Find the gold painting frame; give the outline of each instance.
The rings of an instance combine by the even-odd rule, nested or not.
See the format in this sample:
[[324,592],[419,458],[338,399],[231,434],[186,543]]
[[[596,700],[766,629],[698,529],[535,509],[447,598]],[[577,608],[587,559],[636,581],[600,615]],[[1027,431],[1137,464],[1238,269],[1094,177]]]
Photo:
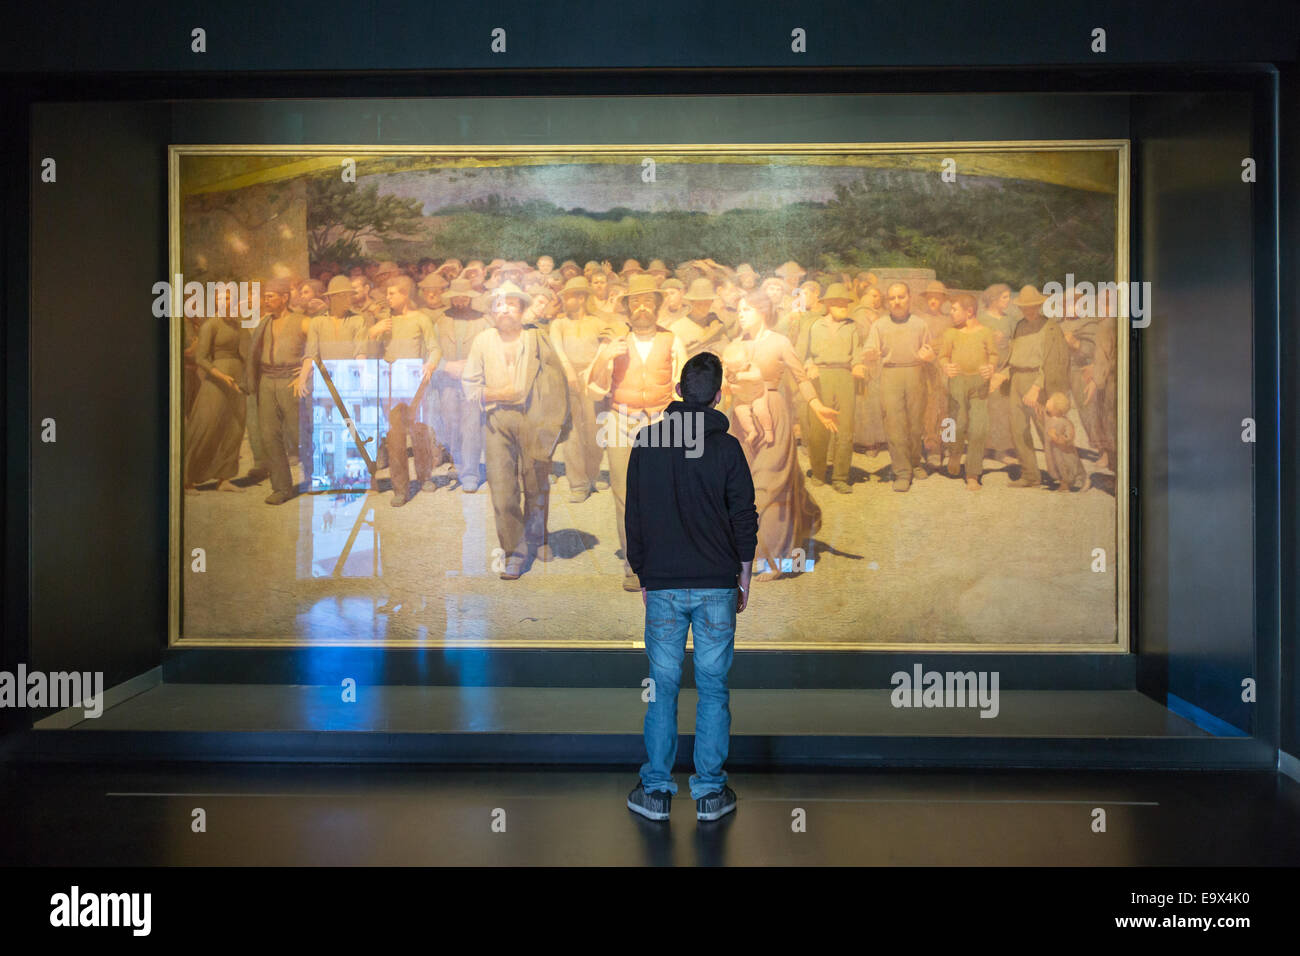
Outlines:
[[[169,145],[168,150],[168,279],[182,272],[180,163],[183,157],[197,155],[296,155],[318,160],[393,155],[433,155],[453,157],[529,157],[606,155],[624,161],[695,154],[816,156],[820,154],[930,154],[941,157],[997,152],[1113,151],[1116,155],[1115,283],[1126,290],[1130,279],[1130,141],[1126,139],[1092,140],[1026,140],[887,143],[801,143],[476,146],[248,145]],[[1130,364],[1128,299],[1121,295],[1117,332],[1115,506],[1116,642],[1107,644],[1064,643],[886,642],[768,642],[746,646],[739,632],[737,649],[769,651],[1052,653],[1128,653],[1131,649],[1130,579],[1132,541],[1130,533]],[[543,644],[501,637],[484,640],[445,639],[364,641],[273,636],[241,639],[188,638],[181,635],[182,569],[190,557],[181,553],[183,381],[180,289],[172,289],[173,317],[169,322],[169,510],[168,647],[311,647],[535,649],[615,649],[644,648],[643,640],[625,642],[577,638]]]

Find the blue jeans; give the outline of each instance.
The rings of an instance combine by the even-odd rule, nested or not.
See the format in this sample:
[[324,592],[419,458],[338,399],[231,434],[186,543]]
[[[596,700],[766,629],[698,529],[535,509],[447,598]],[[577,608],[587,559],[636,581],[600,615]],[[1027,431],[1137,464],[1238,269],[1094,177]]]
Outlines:
[[688,625],[693,636],[696,686],[698,693],[694,753],[695,774],[689,778],[692,799],[721,790],[727,779],[723,766],[728,755],[730,723],[728,676],[733,657],[738,595],[737,588],[648,590],[646,594],[645,642],[654,687],[654,699],[649,702],[644,724],[644,735],[648,759],[639,770],[645,792],[664,791],[678,793],[672,775],[677,749],[677,703]]

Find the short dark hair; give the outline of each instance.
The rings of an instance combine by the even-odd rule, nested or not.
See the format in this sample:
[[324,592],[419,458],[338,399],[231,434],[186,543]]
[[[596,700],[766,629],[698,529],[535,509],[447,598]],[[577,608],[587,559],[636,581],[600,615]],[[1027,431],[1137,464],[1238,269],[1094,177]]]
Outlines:
[[709,404],[720,389],[723,378],[722,365],[718,356],[711,352],[704,351],[689,359],[683,367],[680,380],[681,393],[684,401],[699,404]]

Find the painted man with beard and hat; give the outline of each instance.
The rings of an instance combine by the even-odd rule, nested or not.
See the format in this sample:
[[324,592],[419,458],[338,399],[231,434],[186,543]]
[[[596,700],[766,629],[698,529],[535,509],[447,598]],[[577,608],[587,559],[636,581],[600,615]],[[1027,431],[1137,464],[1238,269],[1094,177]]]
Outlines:
[[586,387],[594,397],[610,399],[611,404],[601,434],[609,455],[611,488],[614,494],[616,522],[623,554],[624,577],[623,588],[629,591],[640,591],[640,584],[627,559],[625,512],[627,467],[636,433],[646,424],[658,420],[666,406],[675,398],[674,388],[686,359],[683,347],[672,332],[658,324],[657,319],[662,297],[655,285],[654,276],[635,275],[629,284],[627,299],[631,331],[602,346],[593,360],[586,377]]
[[461,381],[467,400],[483,408],[486,418],[485,453],[488,482],[499,543],[506,561],[498,576],[508,581],[520,578],[529,555],[548,561],[551,555],[545,538],[553,454],[557,445],[566,435],[571,424],[563,369],[549,344],[536,328],[524,328],[522,318],[531,300],[529,296],[511,282],[499,286],[492,299],[493,324],[474,339]]

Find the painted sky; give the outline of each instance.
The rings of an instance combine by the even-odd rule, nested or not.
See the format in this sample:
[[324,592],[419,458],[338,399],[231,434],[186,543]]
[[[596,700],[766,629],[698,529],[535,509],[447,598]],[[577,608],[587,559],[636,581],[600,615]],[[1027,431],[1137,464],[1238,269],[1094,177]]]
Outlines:
[[[728,164],[658,164],[655,183],[642,183],[640,164],[596,165],[505,166],[474,169],[430,169],[359,177],[359,183],[376,183],[382,193],[421,200],[426,216],[442,208],[496,195],[521,201],[542,200],[566,209],[582,208],[590,212],[603,212],[620,206],[653,213],[685,209],[719,214],[730,209],[774,209],[795,202],[826,202],[833,198],[836,184],[849,183],[881,171],[850,167],[814,166],[751,166]],[[955,188],[1000,188],[1004,182],[990,177],[966,177]],[[895,171],[895,175],[935,175]]]

